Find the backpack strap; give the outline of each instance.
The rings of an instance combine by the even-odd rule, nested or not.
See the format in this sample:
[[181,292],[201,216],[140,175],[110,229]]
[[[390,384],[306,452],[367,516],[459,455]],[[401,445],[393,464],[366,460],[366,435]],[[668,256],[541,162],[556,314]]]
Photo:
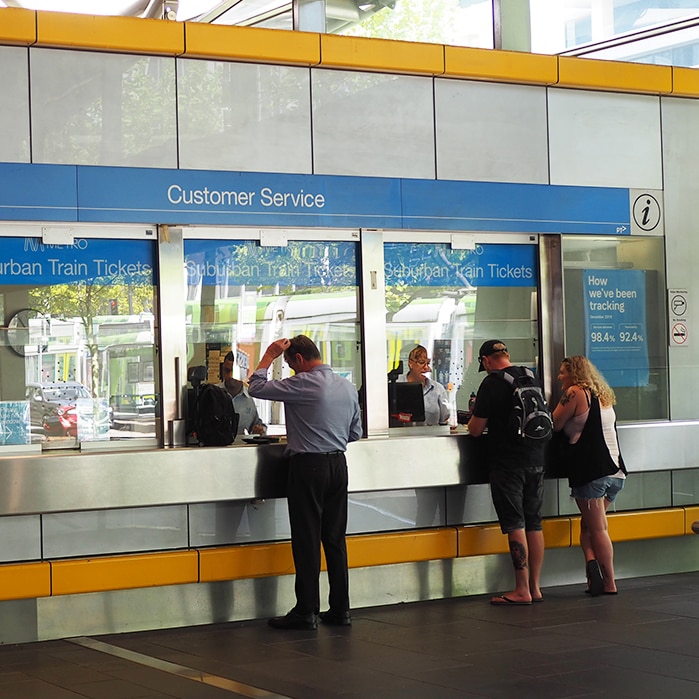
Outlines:
[[[510,386],[514,388],[515,381],[515,377],[507,369],[511,367],[507,367],[507,368],[493,372],[496,375],[507,382]],[[526,367],[521,366],[517,367],[514,367],[524,372],[516,378],[524,376],[534,379],[535,377],[532,371]]]

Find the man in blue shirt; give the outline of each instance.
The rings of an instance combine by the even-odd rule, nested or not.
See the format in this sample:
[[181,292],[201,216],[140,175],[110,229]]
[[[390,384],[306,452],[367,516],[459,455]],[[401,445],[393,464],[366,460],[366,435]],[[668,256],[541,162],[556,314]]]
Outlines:
[[[346,542],[348,477],[345,453],[348,443],[360,439],[362,432],[357,392],[352,384],[332,371],[329,365],[323,363],[317,346],[307,336],[299,335],[290,340],[286,338],[275,341],[267,348],[249,382],[250,396],[284,402],[287,431],[287,454],[290,458],[287,494],[291,531],[292,552],[296,571],[295,587],[296,605],[287,615],[269,620],[269,626],[280,629],[317,629],[317,614],[322,622],[334,625],[351,625]],[[326,557],[329,586],[329,611],[320,613],[319,581],[321,560],[320,551],[321,542]],[[274,360],[282,354],[295,375],[285,379],[268,381],[267,373]]]

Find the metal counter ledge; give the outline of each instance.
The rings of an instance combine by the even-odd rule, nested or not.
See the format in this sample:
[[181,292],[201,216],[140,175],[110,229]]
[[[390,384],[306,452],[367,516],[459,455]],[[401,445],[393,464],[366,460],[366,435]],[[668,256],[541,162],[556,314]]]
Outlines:
[[[202,448],[192,447],[155,449],[140,451],[105,451],[35,455],[0,455],[0,516],[60,512],[281,497],[285,496],[286,474],[283,444]],[[487,480],[479,453],[485,444],[464,434],[435,436],[405,436],[375,437],[350,444],[347,452],[350,478],[350,492],[361,492],[481,483]],[[620,444],[627,464],[633,472],[699,468],[699,422],[659,422],[619,426]]]

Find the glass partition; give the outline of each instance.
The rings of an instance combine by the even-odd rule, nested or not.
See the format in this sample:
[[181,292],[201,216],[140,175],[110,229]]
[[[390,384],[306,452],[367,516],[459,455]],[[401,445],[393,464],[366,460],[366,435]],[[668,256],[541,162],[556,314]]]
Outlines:
[[0,259],[0,306],[6,326],[0,351],[0,397],[2,408],[2,445],[40,443],[44,449],[74,447],[84,442],[156,437],[157,390],[154,343],[154,243],[150,240],[122,240],[81,237],[65,244],[44,244],[41,237],[3,237]]
[[[200,240],[186,239],[184,244],[187,285],[186,317],[188,370],[195,382],[223,383],[223,361],[230,351],[233,355],[233,379],[245,382],[254,369],[267,346],[276,339],[303,334],[308,335],[319,347],[323,361],[360,388],[362,380],[359,346],[357,255],[355,242],[295,240],[279,246],[262,246],[258,240]],[[258,414],[265,424],[268,435],[285,434],[283,404],[254,399]],[[270,371],[270,377],[283,378],[290,375],[290,368],[279,359]],[[192,367],[203,367],[197,375]]]
[[387,242],[384,247],[388,372],[395,371],[402,361],[404,374],[408,372],[408,354],[417,345],[424,346],[430,359],[431,379],[447,388],[452,424],[456,410],[468,411],[470,395],[477,390],[484,375],[478,373],[477,351],[484,340],[498,338],[507,344],[513,363],[537,368],[539,354],[537,320],[537,245],[531,244],[477,242],[471,249],[455,249],[448,243],[415,243]]
[[664,242],[662,238],[563,236],[562,241],[565,326],[565,351],[567,355],[584,354],[595,364],[615,391],[617,399],[616,412],[620,421],[669,419],[666,327]]

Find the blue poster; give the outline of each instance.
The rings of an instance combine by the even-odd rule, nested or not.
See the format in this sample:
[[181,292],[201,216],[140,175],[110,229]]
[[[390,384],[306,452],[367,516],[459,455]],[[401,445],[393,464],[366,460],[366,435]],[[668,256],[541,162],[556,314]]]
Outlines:
[[4,401],[0,403],[0,445],[22,445],[30,443],[30,407],[28,402],[24,401]]
[[154,285],[154,242],[147,240],[113,240],[76,238],[72,245],[44,244],[40,238],[3,238],[3,258],[0,264],[0,285],[26,285],[43,286],[84,282],[91,284],[109,285],[114,284]]
[[511,244],[477,244],[474,250],[454,250],[447,244],[430,244],[388,243],[384,247],[384,260],[385,282],[387,287],[399,285],[422,287],[426,286],[474,288],[483,287],[535,287],[537,282],[537,269],[536,246]]
[[646,318],[646,276],[644,270],[602,270],[588,269],[583,271],[585,342],[586,354],[612,387],[631,387],[646,386],[649,381],[649,369]]

